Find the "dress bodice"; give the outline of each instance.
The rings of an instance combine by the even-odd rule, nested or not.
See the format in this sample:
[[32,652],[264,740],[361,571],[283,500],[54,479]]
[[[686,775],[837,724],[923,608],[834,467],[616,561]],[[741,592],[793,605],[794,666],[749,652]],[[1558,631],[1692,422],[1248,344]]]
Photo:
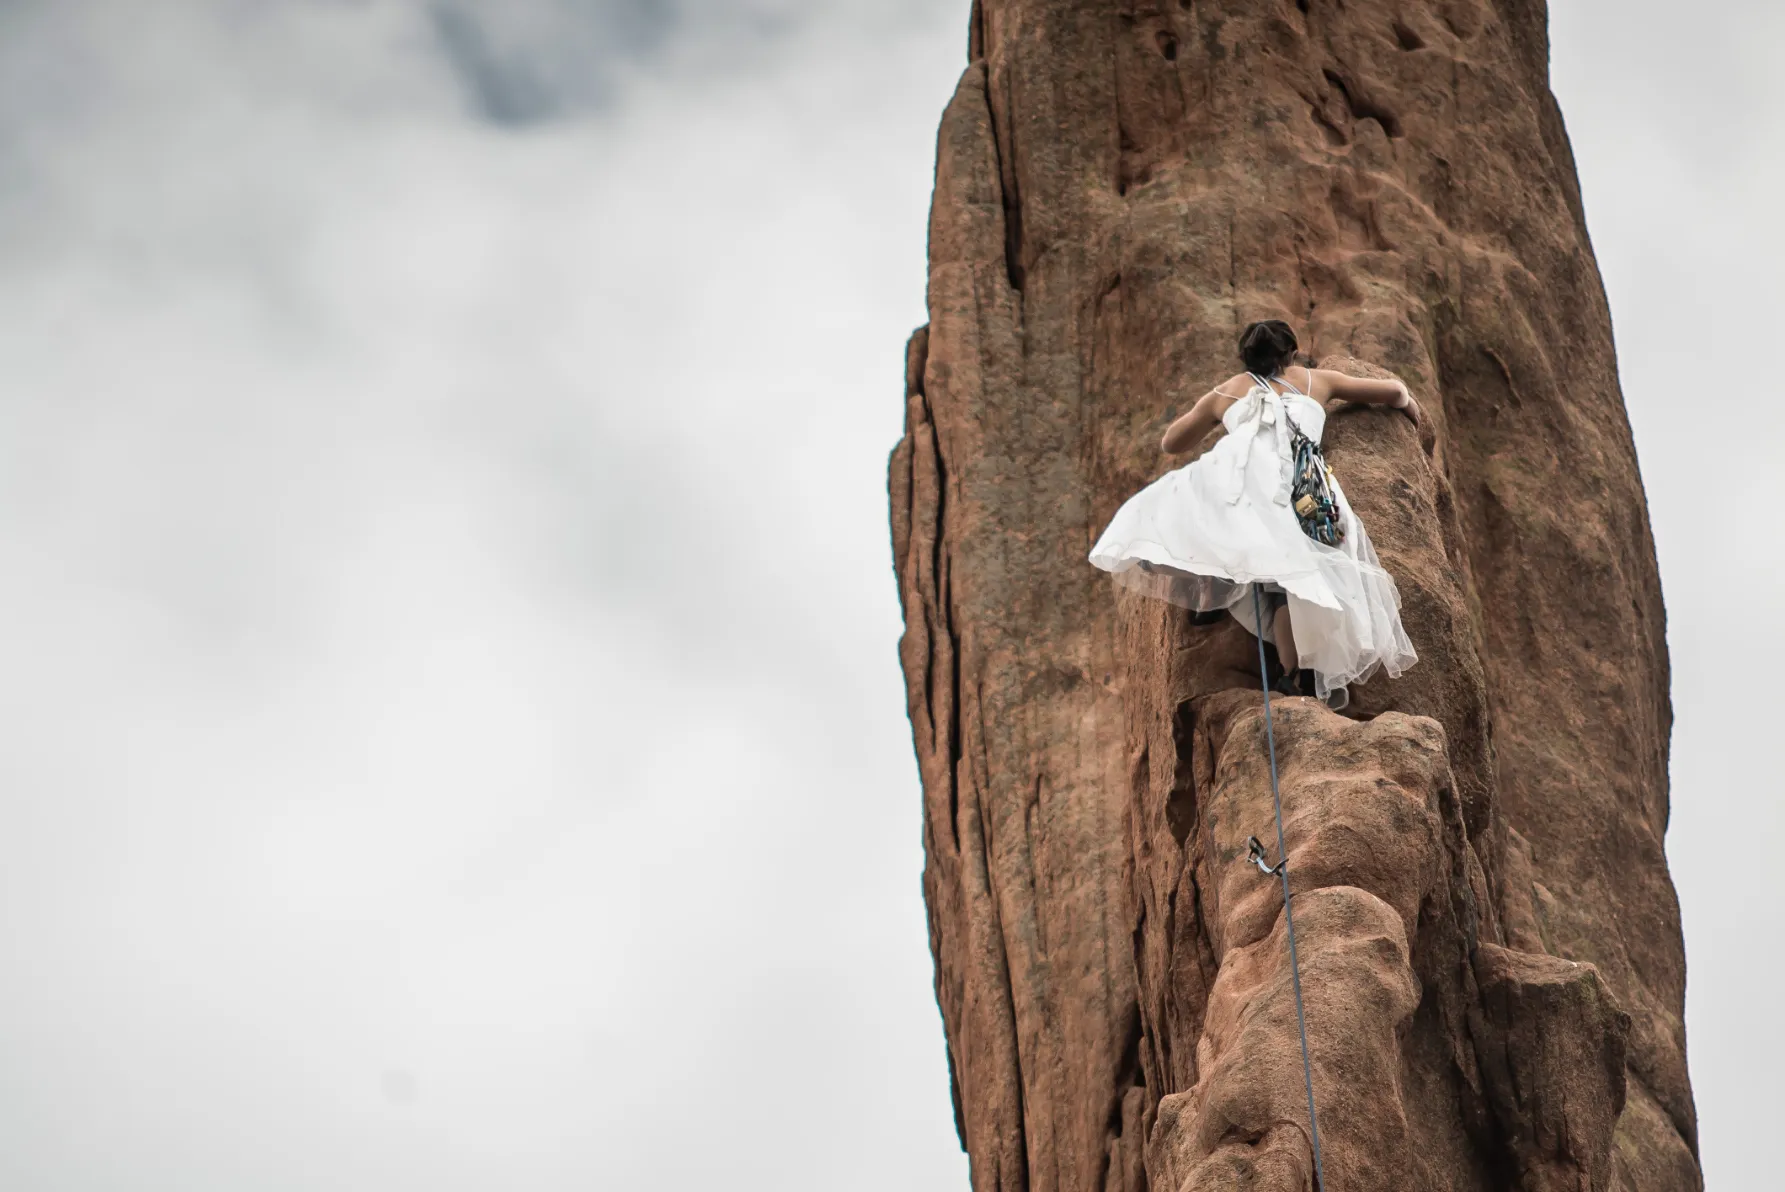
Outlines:
[[1253,375],[1254,386],[1228,409],[1221,419],[1229,435],[1215,449],[1229,503],[1238,503],[1244,489],[1245,475],[1256,454],[1263,453],[1258,465],[1272,472],[1273,502],[1280,505],[1289,505],[1292,438],[1288,428],[1290,423],[1317,444],[1324,429],[1325,411],[1316,401],[1285,383],[1289,392],[1278,393],[1261,377]]
[[1325,408],[1311,397],[1292,388],[1279,394],[1261,382],[1255,382],[1253,388],[1242,398],[1232,404],[1221,419],[1229,435],[1236,434],[1241,423],[1254,422],[1273,424],[1278,414],[1288,414],[1301,432],[1317,444],[1321,441],[1326,415]]

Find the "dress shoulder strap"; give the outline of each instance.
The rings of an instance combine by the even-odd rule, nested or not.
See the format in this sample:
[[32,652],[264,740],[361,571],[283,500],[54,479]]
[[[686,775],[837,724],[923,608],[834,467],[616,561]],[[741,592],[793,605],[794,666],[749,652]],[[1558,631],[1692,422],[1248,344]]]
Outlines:
[[[1279,374],[1273,378],[1298,395],[1309,397],[1311,398],[1311,393],[1305,393],[1285,376],[1287,375]],[[1311,383],[1311,369],[1309,372]],[[1310,390],[1312,386],[1310,382]]]

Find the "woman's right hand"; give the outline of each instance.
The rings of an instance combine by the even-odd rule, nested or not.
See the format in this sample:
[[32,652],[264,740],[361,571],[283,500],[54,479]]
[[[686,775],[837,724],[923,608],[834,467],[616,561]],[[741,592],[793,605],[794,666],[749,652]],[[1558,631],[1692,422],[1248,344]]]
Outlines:
[[1413,424],[1422,447],[1429,456],[1435,448],[1435,432],[1424,416],[1422,408],[1403,382],[1400,387],[1406,403],[1398,407],[1409,419]]

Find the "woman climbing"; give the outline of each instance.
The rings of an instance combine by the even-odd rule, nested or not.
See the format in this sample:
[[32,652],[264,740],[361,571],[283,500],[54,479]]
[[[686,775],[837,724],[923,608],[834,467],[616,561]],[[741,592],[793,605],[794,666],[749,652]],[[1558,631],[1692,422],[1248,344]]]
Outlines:
[[[1341,401],[1392,406],[1420,425],[1422,411],[1402,382],[1356,378],[1336,371],[1295,366],[1297,340],[1286,322],[1274,320],[1248,325],[1238,347],[1246,370],[1214,388],[1166,429],[1161,448],[1171,454],[1189,451],[1219,422],[1228,433],[1200,458],[1154,481],[1122,505],[1090,554],[1090,562],[1133,588],[1194,610],[1201,625],[1227,614],[1274,643],[1285,673],[1276,686],[1283,693],[1318,696],[1336,709],[1348,703],[1347,687],[1382,670],[1397,677],[1418,659],[1400,621],[1397,585],[1379,563],[1368,536],[1317,450],[1330,405]],[[1256,625],[1251,591],[1259,584],[1269,626]]]

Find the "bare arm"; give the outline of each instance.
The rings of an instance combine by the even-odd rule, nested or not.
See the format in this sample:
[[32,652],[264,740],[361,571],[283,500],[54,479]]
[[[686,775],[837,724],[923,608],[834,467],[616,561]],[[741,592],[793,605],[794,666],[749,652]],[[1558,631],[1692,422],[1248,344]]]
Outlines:
[[1355,377],[1334,370],[1318,369],[1310,370],[1311,396],[1323,401],[1336,399],[1362,404],[1377,404],[1398,405],[1402,394],[1407,392],[1405,384],[1398,380],[1383,380]]
[[1404,382],[1398,380],[1383,380],[1355,377],[1332,369],[1309,370],[1309,394],[1324,405],[1336,400],[1369,405],[1386,405],[1403,411],[1416,426],[1422,423],[1422,412]]
[[1173,421],[1166,431],[1161,442],[1162,450],[1171,454],[1186,452],[1195,446],[1221,419],[1234,402],[1245,395],[1244,383],[1249,384],[1249,378],[1242,373],[1203,395],[1188,412]]

